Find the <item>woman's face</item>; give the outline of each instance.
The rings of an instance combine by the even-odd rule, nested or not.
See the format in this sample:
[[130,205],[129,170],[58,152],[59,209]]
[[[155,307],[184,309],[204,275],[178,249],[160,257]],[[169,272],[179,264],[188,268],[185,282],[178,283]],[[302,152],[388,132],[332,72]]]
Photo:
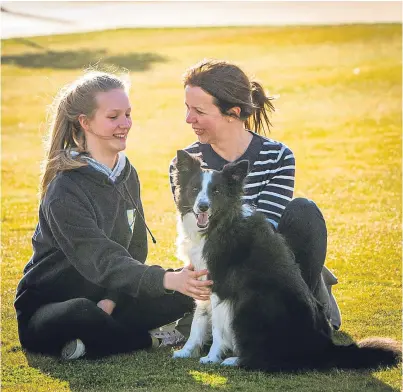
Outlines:
[[128,133],[132,125],[131,112],[131,107],[127,93],[122,89],[114,89],[106,92],[99,92],[96,96],[97,108],[93,117],[89,120],[86,134],[87,144],[90,149],[91,145],[98,150],[100,149],[104,152],[115,154],[125,149]]
[[191,125],[200,142],[204,144],[215,144],[219,138],[220,130],[224,127],[228,126],[227,118],[221,113],[219,109],[214,103],[214,98],[199,87],[187,85],[185,88],[186,122]]

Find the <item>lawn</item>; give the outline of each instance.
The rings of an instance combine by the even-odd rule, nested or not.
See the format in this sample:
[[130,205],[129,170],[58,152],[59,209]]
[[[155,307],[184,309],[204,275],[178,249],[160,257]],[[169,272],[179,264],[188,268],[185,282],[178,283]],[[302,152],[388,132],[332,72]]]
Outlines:
[[42,139],[46,132],[46,109],[61,86],[77,77],[87,65],[99,63],[103,66],[127,68],[132,82],[131,97],[134,123],[128,145],[127,154],[139,173],[142,184],[142,195],[147,221],[158,241],[157,245],[150,244],[148,263],[171,267],[181,265],[175,256],[176,214],[168,183],[168,166],[177,149],[189,145],[195,137],[185,122],[181,76],[187,67],[205,57],[219,58],[234,61],[260,80],[271,94],[279,96],[271,137],[287,144],[296,155],[297,175],[295,195],[314,199],[324,213],[329,232],[327,264],[340,280],[334,290],[343,315],[342,330],[335,337],[340,341],[356,340],[371,336],[388,336],[401,340],[401,262],[402,172],[401,168],[402,86],[402,25],[387,25],[352,25],[348,26],[167,29],[133,29],[2,41],[2,293],[2,387],[4,391],[97,391],[204,391],[208,390],[328,392],[333,391],[399,391],[401,384],[401,368],[359,372],[339,371],[276,375],[199,365],[196,360],[172,361],[170,350],[146,351],[94,361],[82,360],[65,364],[54,358],[28,354],[22,351],[18,339],[13,302],[15,288],[31,252],[31,238],[37,221],[40,163],[43,156]]

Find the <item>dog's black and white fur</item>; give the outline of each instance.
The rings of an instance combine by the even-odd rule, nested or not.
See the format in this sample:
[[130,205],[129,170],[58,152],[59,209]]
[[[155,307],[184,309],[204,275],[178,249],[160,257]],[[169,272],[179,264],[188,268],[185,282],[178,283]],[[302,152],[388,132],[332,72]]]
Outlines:
[[[248,161],[228,165],[220,172],[203,169],[199,160],[184,151],[178,151],[176,170],[174,176],[175,198],[180,215],[179,226],[178,248],[183,259],[192,263],[198,269],[208,268],[214,283],[210,301],[197,301],[190,337],[182,349],[174,353],[175,358],[200,356],[201,348],[209,337],[211,317],[213,343],[207,356],[200,359],[201,363],[218,363],[268,371],[293,371],[307,369],[326,369],[331,367],[350,368],[367,368],[397,364],[401,358],[401,349],[398,343],[390,339],[374,338],[346,346],[336,345],[332,340],[332,331],[321,306],[314,297],[305,283],[293,255],[282,236],[274,231],[263,215],[242,206],[242,192],[243,182],[248,170]],[[231,351],[233,356],[223,360]]]

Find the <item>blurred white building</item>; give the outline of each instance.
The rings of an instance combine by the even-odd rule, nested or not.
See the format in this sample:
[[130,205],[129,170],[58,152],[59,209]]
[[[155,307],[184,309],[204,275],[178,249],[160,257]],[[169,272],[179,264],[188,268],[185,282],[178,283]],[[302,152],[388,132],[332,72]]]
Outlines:
[[343,24],[358,23],[379,23],[402,22],[402,5],[401,1],[282,1],[273,2],[269,1],[142,1],[112,2],[50,1],[46,2],[36,1],[2,1],[1,32],[2,38],[21,37],[110,29],[128,27],[181,27],[214,26],[271,25]]

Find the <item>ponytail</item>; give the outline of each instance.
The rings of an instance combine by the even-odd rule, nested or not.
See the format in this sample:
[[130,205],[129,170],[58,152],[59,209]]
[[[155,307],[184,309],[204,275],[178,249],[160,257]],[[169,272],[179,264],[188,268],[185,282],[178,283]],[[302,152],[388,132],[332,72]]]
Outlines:
[[[251,82],[247,75],[236,65],[220,60],[211,60],[205,59],[191,67],[186,71],[183,78],[184,86],[188,86],[200,87],[214,98],[214,103],[219,109],[222,114],[226,116],[231,116],[242,121],[246,129],[251,130],[259,134],[262,132],[265,134],[264,127],[269,131],[272,125],[268,116],[275,110],[272,103],[273,97],[266,96],[262,86],[256,81]],[[241,109],[239,116],[233,114],[228,110],[236,106]]]
[[274,106],[271,101],[274,100],[274,97],[267,96],[261,84],[255,81],[251,81],[251,95],[252,103],[255,109],[253,113],[250,117],[246,119],[244,123],[246,128],[253,130],[258,134],[265,133],[265,127],[270,134],[270,129],[272,125],[269,117],[275,110]]
[[49,184],[54,178],[58,172],[62,171],[75,169],[86,165],[86,164],[72,157],[70,153],[73,149],[78,152],[85,152],[85,138],[82,130],[77,130],[77,128],[69,119],[64,112],[65,98],[61,98],[50,128],[51,132],[47,141],[47,155],[42,164],[42,173],[40,192],[40,199],[44,197]]

